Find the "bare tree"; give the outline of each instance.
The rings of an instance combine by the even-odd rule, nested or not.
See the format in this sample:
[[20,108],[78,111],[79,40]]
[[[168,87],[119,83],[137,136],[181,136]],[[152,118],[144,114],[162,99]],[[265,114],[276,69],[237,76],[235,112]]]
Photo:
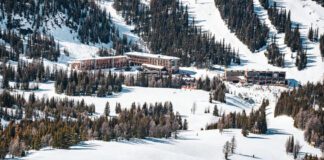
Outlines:
[[231,148],[231,153],[234,154],[235,152],[235,150],[237,146],[236,140],[234,135],[231,140],[231,146],[230,150]]
[[224,158],[227,160],[228,160],[229,155],[230,157],[231,144],[228,140],[223,147]]
[[220,133],[222,134],[223,132],[224,124],[221,122],[219,122],[217,127],[218,127]]
[[192,107],[191,110],[192,114],[195,114],[197,107],[197,106],[196,102],[194,102]]
[[20,141],[20,138],[18,137],[14,137],[16,138],[12,139],[9,145],[9,153],[13,156],[18,156],[18,157],[22,156],[22,155],[24,151],[24,143],[23,145]]

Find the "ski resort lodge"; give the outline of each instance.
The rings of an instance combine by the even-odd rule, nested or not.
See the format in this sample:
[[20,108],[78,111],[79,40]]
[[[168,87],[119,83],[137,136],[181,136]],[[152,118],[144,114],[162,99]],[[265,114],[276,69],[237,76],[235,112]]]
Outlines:
[[278,71],[264,71],[246,70],[247,71],[239,70],[226,70],[225,73],[224,80],[235,83],[240,83],[238,82],[245,83],[253,84],[266,85],[266,84],[273,85],[285,85],[286,83],[286,72]]
[[100,69],[113,68],[120,68],[128,65],[128,57],[126,56],[111,56],[109,57],[102,57],[83,59],[79,59],[69,63],[69,67],[73,68],[71,69],[84,70]]
[[130,52],[126,53],[126,56],[129,57],[129,61],[131,65],[141,65],[145,68],[156,70],[161,70],[166,69],[167,71],[174,72],[178,72],[179,68],[179,60],[181,60],[177,57],[168,56],[162,55],[152,54],[137,52]]
[[170,72],[178,72],[179,68],[179,58],[170,56],[151,54],[147,53],[135,52],[130,52],[122,56],[97,57],[95,58],[80,59],[70,62],[69,65],[72,69],[83,70],[101,69],[114,68],[119,68],[126,67],[130,65],[139,65],[143,67],[144,68],[151,70],[160,70],[158,71],[166,70]]

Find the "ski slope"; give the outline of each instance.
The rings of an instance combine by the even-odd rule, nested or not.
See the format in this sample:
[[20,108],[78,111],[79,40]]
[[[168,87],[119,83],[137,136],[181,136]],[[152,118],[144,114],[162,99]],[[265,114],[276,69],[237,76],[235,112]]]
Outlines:
[[286,9],[291,11],[291,20],[300,25],[302,33],[303,32],[308,32],[309,27],[313,27],[314,29],[319,28],[319,31],[320,35],[324,33],[324,7],[311,0],[272,0],[272,4],[275,1],[279,7],[281,7],[286,8]]
[[250,54],[252,53],[245,44],[244,44],[236,37],[234,33],[230,32],[226,24],[222,19],[220,13],[216,7],[214,3],[214,0],[183,0],[181,1],[184,5],[188,5],[189,13],[191,18],[194,18],[197,25],[197,26],[201,26],[205,31],[211,32],[213,36],[214,35],[216,40],[219,41],[224,39],[226,43],[230,43],[232,47],[236,50],[239,49],[240,53]]
[[[236,37],[234,33],[231,33],[227,26],[221,17],[219,12],[213,1],[215,0],[182,0],[183,4],[188,5],[191,17],[195,17],[198,26],[202,26],[203,30],[210,31],[218,41],[223,39],[239,50],[242,64],[238,66],[235,64],[227,68],[231,69],[256,70],[278,70],[287,72],[287,78],[296,80],[303,84],[309,82],[317,82],[322,80],[324,75],[324,64],[320,55],[319,47],[319,43],[310,43],[306,41],[308,49],[308,61],[307,68],[299,72],[295,66],[295,56],[291,57],[291,50],[285,46],[283,42],[284,38],[284,34],[277,34],[278,42],[286,55],[285,60],[286,64],[285,68],[276,67],[269,64],[265,55],[264,54],[265,49],[264,48],[258,52],[253,53]],[[270,34],[276,34],[277,32],[274,27],[270,22],[267,13],[257,0],[254,0],[255,8],[256,12],[270,29]],[[299,20],[307,24],[318,21],[315,25],[322,26],[322,18],[307,20],[308,16],[304,16],[302,8],[301,10],[292,11],[292,20],[295,21]],[[302,2],[309,4],[309,7],[313,8],[314,14],[318,15],[317,17],[324,17],[323,7],[321,7],[315,3],[315,4],[309,0],[304,1],[296,0],[300,3],[296,3],[302,5]],[[286,8],[293,8],[295,1],[293,0],[285,0],[283,4],[291,4]],[[293,15],[296,11],[300,14]],[[295,19],[295,17],[299,17],[299,19]],[[294,7],[300,9],[300,7]]]
[[[104,48],[111,49],[112,47],[112,41],[108,44],[82,44],[76,37],[76,35],[75,35],[67,33],[65,32],[69,31],[63,28],[58,31],[55,30],[51,32],[62,47],[64,49],[65,49],[71,53],[70,57],[73,59],[88,58],[97,57],[96,53],[97,53],[100,48]],[[98,1],[97,4],[103,9],[107,11],[110,15],[112,19],[112,21],[115,26],[119,31],[120,35],[119,34],[120,37],[127,36],[128,41],[133,43],[137,43],[143,50],[147,50],[147,49],[141,39],[136,35],[131,32],[131,30],[135,27],[127,25],[121,16],[113,7],[113,1]]]
[[295,67],[294,61],[291,49],[284,43],[285,39],[285,33],[278,33],[278,31],[275,26],[271,23],[268,13],[268,11],[261,5],[259,0],[253,0],[254,8],[254,13],[256,13],[260,21],[266,25],[269,29],[269,34],[268,43],[270,44],[272,40],[272,36],[273,37],[275,38],[275,42],[279,48],[281,53],[285,55],[285,67],[291,68]]

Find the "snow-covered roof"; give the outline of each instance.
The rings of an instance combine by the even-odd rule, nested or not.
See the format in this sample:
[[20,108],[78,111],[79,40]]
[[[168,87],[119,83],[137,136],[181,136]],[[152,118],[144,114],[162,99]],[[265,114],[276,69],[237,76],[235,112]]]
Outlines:
[[144,64],[141,65],[148,68],[149,68],[161,70],[165,68],[164,66],[156,65],[148,64],[144,63]]
[[172,60],[179,60],[179,58],[177,57],[169,56],[158,54],[154,54],[139,52],[129,52],[125,53],[125,55],[136,56],[144,57],[157,58]]
[[105,59],[109,59],[124,58],[129,58],[126,56],[123,55],[119,56],[114,56],[100,57],[86,58],[76,59],[69,62],[69,63],[80,62],[78,61],[89,60],[96,60]]

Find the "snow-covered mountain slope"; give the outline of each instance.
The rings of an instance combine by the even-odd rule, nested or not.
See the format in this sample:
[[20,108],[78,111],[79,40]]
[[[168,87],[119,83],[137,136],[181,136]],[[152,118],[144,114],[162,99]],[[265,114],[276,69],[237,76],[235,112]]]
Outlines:
[[[68,50],[71,54],[70,56],[73,58],[87,58],[96,56],[96,52],[101,48],[112,48],[112,44],[82,44],[79,40],[75,38],[70,34],[70,37],[67,37],[68,33],[64,35],[64,32],[52,32],[52,33],[57,39],[64,48]],[[135,27],[127,25],[121,16],[113,7],[113,1],[98,1],[97,4],[103,9],[107,11],[107,13],[110,13],[113,23],[118,30],[119,30],[120,36],[121,37],[123,37],[123,35],[127,36],[128,40],[134,43],[138,43],[143,50],[146,50],[144,43],[139,37],[131,32],[131,30]]]
[[205,30],[210,32],[215,36],[216,40],[222,40],[224,39],[226,43],[230,43],[233,48],[234,46],[234,49],[239,49],[240,53],[251,54],[251,52],[246,45],[241,42],[235,35],[234,33],[230,32],[226,24],[222,19],[220,14],[214,3],[214,0],[182,0],[183,5],[188,5],[189,12],[191,17],[195,19],[197,26],[200,26]]
[[272,0],[272,3],[275,2],[281,7],[283,7],[291,11],[291,18],[292,20],[300,25],[302,31],[307,32],[310,27],[313,26],[313,28],[319,28],[319,33],[322,34],[324,33],[324,7],[311,0]]
[[272,37],[275,37],[275,41],[279,48],[281,53],[285,55],[285,67],[289,67],[290,68],[295,67],[295,64],[290,62],[294,61],[293,60],[291,54],[293,54],[290,48],[284,43],[285,33],[278,33],[278,31],[275,26],[271,23],[268,13],[268,11],[261,5],[259,0],[255,0],[253,1],[254,5],[254,11],[258,16],[258,17],[263,24],[264,22],[269,29],[269,36],[268,43],[272,43],[271,42]]
[[[289,47],[288,49],[284,43],[284,34],[278,34],[277,36],[280,47],[284,52],[286,54],[285,59],[286,68],[281,68],[270,65],[265,55],[264,54],[265,48],[259,52],[253,53],[236,37],[234,33],[231,33],[227,26],[221,17],[219,11],[215,5],[213,0],[183,0],[182,2],[189,7],[190,12],[192,17],[195,17],[197,24],[203,27],[206,31],[210,31],[218,40],[223,39],[234,47],[239,49],[242,65],[239,66],[235,65],[228,67],[231,69],[243,69],[270,70],[278,70],[287,71],[287,79],[295,79],[303,84],[309,82],[307,81],[315,82],[319,81],[323,79],[324,71],[324,64],[320,55],[319,47],[318,43],[308,43],[308,61],[307,68],[301,71],[298,71],[295,65],[295,55],[291,59],[291,52]],[[276,34],[277,32],[274,27],[271,23],[268,17],[267,13],[257,0],[254,1],[256,13],[260,16],[259,18],[263,20],[271,30],[271,34]],[[309,16],[303,16],[303,14],[296,14],[300,18],[295,20],[294,12],[292,9],[292,20],[295,21],[299,20],[303,22],[308,22],[304,24],[309,24],[309,22],[316,22],[318,19],[317,25],[320,26],[322,25],[321,18],[319,18],[313,21],[308,21],[307,18]],[[318,16],[314,16],[316,17],[323,17],[324,12],[320,12],[320,6],[310,0],[306,0],[308,1],[302,3],[309,3],[313,10]],[[296,1],[291,0],[287,0],[287,4],[293,3]],[[300,12],[296,8],[296,12]],[[302,7],[301,12],[304,12]],[[297,0],[301,3],[303,1]]]
[[[68,51],[69,55],[68,59],[87,58],[97,56],[96,53],[100,48],[112,49],[112,42],[106,43],[88,43],[90,44],[81,43],[80,38],[75,28],[66,25],[66,21],[71,21],[67,19],[67,15],[61,12],[56,13],[58,14],[52,15],[44,16],[44,20],[42,20],[41,25],[37,30],[38,32],[53,36],[55,40],[59,43],[63,54],[63,50]],[[113,1],[98,1],[97,3],[102,9],[107,11],[107,17],[110,13],[113,25],[119,30],[119,37],[127,36],[127,39],[131,42],[135,43],[145,50],[144,44],[137,35],[131,33],[133,26],[126,25],[123,19],[112,6]],[[13,17],[13,21],[18,22],[17,27],[12,29],[18,32],[22,30],[31,31],[35,30],[34,21],[25,17],[20,16],[17,14]],[[6,13],[4,11],[4,19],[0,23],[0,29],[7,29],[7,24],[8,22]],[[61,61],[61,63],[66,63],[66,61]],[[69,22],[74,24],[75,26],[74,22]]]
[[[67,97],[77,100],[85,99],[88,104],[95,103],[97,116],[101,115],[104,111],[104,107],[107,101],[110,103],[112,112],[114,114],[114,105],[120,102],[122,107],[130,107],[132,102],[143,104],[145,102],[150,103],[172,101],[175,111],[179,111],[189,122],[189,131],[180,132],[179,139],[162,139],[148,138],[143,140],[135,139],[128,141],[113,142],[93,141],[87,141],[68,150],[46,148],[39,151],[31,151],[25,159],[41,160],[46,159],[114,159],[118,160],[133,159],[149,160],[153,159],[168,160],[176,159],[187,160],[200,160],[223,159],[223,146],[225,142],[235,136],[237,140],[237,152],[229,158],[237,160],[255,159],[272,160],[293,159],[292,155],[287,155],[285,151],[285,143],[289,136],[293,135],[302,145],[301,156],[306,153],[321,155],[320,150],[313,147],[304,141],[303,132],[293,126],[293,120],[287,116],[274,117],[275,104],[281,91],[287,89],[282,87],[252,86],[244,86],[227,84],[230,93],[225,95],[227,103],[214,102],[209,104],[209,93],[201,90],[168,89],[152,88],[130,87],[124,86],[122,92],[109,97],[101,98],[86,96],[74,97],[56,94],[54,90],[54,83],[39,84],[40,90],[34,93],[39,97],[45,96],[49,97],[53,96],[61,98]],[[239,49],[242,60],[242,65],[229,66],[233,69],[286,70],[288,79],[295,79],[304,83],[308,81],[317,81],[323,79],[324,66],[316,43],[309,43],[309,60],[308,67],[302,71],[298,71],[294,64],[294,60],[291,56],[289,50],[283,43],[284,34],[277,34],[278,42],[286,55],[286,68],[280,68],[269,65],[263,51],[252,53],[234,34],[230,32],[214,4],[214,0],[183,0],[183,3],[189,6],[191,16],[206,30],[214,34],[217,40],[223,39],[237,49]],[[201,128],[205,128],[206,124],[215,122],[219,119],[210,113],[203,113],[208,108],[212,111],[215,104],[221,112],[238,112],[244,110],[248,112],[259,107],[261,102],[265,98],[270,100],[270,105],[267,109],[267,118],[269,133],[264,135],[250,134],[247,138],[242,136],[241,130],[227,129],[221,135],[218,130],[202,131]],[[109,44],[93,44],[85,45],[76,39],[76,33],[70,32],[68,28],[61,28],[51,27],[50,31],[61,45],[62,49],[66,49],[71,53],[71,57],[61,58],[62,66],[71,58],[79,58],[92,57],[100,47],[110,47]],[[121,35],[126,34],[130,40],[142,43],[140,38],[132,33],[133,26],[126,25],[121,16],[114,9],[111,1],[98,1],[100,6],[110,12],[114,23],[119,29]],[[298,8],[292,9],[292,18],[294,22],[299,20],[293,16],[301,9],[300,13],[304,12],[305,8],[315,8],[312,13],[324,17],[318,6],[309,0],[302,1],[296,0],[296,4],[291,0],[284,0],[283,6],[287,4],[287,8]],[[193,77],[218,76],[223,72],[216,72],[190,67],[183,67],[181,71],[191,73]],[[260,7],[258,0],[255,0],[255,9],[271,30],[271,34],[278,33],[267,17],[266,11]],[[302,17],[300,22],[309,26],[309,22],[317,22],[311,19],[307,21],[308,16],[298,15]],[[194,104],[197,108],[195,115],[191,111]],[[244,98],[252,99],[255,103],[248,103]],[[23,92],[26,99],[32,92]],[[57,65],[57,64],[46,61],[46,65]],[[320,26],[323,22],[319,20],[316,25]],[[149,0],[142,0],[143,3],[148,4]],[[303,3],[309,4],[300,8]]]
[[110,14],[112,18],[113,22],[117,28],[118,28],[120,33],[120,37],[123,37],[121,36],[126,35],[129,41],[134,42],[139,42],[143,43],[140,37],[130,31],[134,29],[134,26],[127,25],[120,13],[117,12],[113,6],[113,1],[99,1],[98,4],[100,7],[110,13]]

